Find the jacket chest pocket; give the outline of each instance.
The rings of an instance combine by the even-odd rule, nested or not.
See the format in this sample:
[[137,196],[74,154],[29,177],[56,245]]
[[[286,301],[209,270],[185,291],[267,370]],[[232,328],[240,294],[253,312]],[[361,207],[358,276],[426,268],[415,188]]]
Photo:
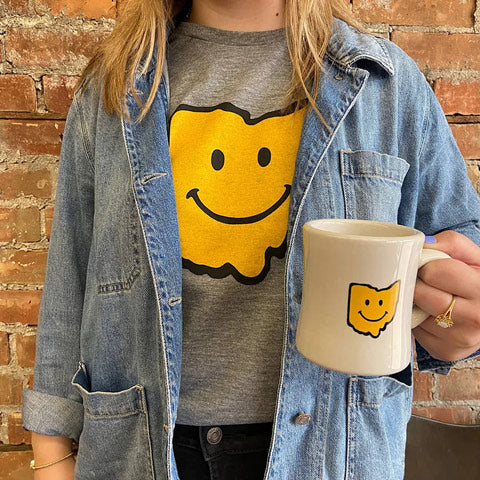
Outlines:
[[82,397],[84,408],[84,422],[82,431],[79,438],[79,446],[74,475],[75,480],[99,479],[104,480],[129,480],[135,478],[150,480],[154,479],[151,447],[149,435],[148,416],[144,386],[137,384],[123,390],[114,392],[96,391],[91,391],[89,380],[83,362],[70,382],[79,390]]
[[370,150],[358,150],[354,151],[340,150],[340,159],[341,177],[345,206],[345,218],[362,219],[397,223],[398,211],[401,199],[401,190],[404,178],[409,168],[408,162],[402,158]]
[[130,291],[134,283],[141,272],[141,257],[140,252],[142,235],[133,195],[128,188],[117,193],[118,201],[105,206],[99,215],[95,229],[95,262],[96,288],[98,294],[112,294]]
[[402,372],[407,379],[402,381],[390,376],[364,377],[350,377],[348,384],[347,441],[347,460],[345,480],[402,480],[404,476],[404,461],[407,424],[410,418],[413,387],[411,365]]

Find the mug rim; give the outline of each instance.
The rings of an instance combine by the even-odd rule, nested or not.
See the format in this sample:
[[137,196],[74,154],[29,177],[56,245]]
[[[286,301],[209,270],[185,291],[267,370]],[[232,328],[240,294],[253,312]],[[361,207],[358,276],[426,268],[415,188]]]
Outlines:
[[[398,242],[407,241],[411,241],[420,237],[425,237],[425,234],[419,230],[412,227],[386,222],[372,220],[356,219],[332,218],[322,218],[308,221],[303,224],[303,229],[308,229],[319,234],[330,237],[336,237],[343,240],[347,240],[382,241],[394,241]],[[368,224],[386,229],[390,229],[394,232],[398,232],[398,235],[365,235],[354,233],[332,231],[319,228],[322,224],[357,225],[364,225]],[[404,232],[403,236],[400,232]]]

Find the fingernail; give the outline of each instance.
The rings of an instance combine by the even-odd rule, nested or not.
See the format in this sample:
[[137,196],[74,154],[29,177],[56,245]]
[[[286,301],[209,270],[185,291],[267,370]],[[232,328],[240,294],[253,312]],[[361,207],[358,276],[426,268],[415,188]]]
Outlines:
[[425,243],[435,243],[436,241],[435,237],[433,236],[425,236]]

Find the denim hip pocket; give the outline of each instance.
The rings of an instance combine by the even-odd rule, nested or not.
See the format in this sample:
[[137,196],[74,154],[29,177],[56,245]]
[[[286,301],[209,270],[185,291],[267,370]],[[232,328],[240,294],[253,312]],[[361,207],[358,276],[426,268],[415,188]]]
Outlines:
[[402,480],[404,476],[404,465],[407,425],[411,415],[411,408],[413,388],[411,378],[412,372],[411,365],[405,371],[410,375],[406,382],[389,376],[362,377],[356,376],[350,377],[348,383],[347,428],[347,460],[345,480]]
[[137,384],[120,391],[91,391],[89,377],[84,363],[81,362],[71,381],[72,385],[79,389],[84,404],[84,420],[83,429],[79,438],[78,452],[74,475],[75,480],[99,479],[106,480],[129,480],[133,478],[140,478],[148,480],[154,480],[151,446],[148,423],[148,414],[144,386]]

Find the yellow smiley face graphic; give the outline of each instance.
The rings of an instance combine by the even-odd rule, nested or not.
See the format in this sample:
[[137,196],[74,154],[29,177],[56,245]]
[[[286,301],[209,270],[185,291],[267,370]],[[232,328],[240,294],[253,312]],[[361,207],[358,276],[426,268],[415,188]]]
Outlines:
[[259,283],[267,274],[272,256],[283,258],[286,250],[286,235],[291,186],[305,109],[301,108],[294,113],[292,104],[286,112],[272,111],[252,119],[249,112],[227,102],[211,107],[197,107],[181,104],[171,116],[169,133],[173,180],[175,192],[183,267],[198,275],[207,274],[213,278],[221,278],[231,275],[242,284]]
[[347,323],[358,333],[371,336],[377,338],[380,334],[394,318],[395,313],[398,300],[400,282],[399,280],[385,288],[378,289],[366,284],[351,283],[349,288],[348,311],[348,316]]

